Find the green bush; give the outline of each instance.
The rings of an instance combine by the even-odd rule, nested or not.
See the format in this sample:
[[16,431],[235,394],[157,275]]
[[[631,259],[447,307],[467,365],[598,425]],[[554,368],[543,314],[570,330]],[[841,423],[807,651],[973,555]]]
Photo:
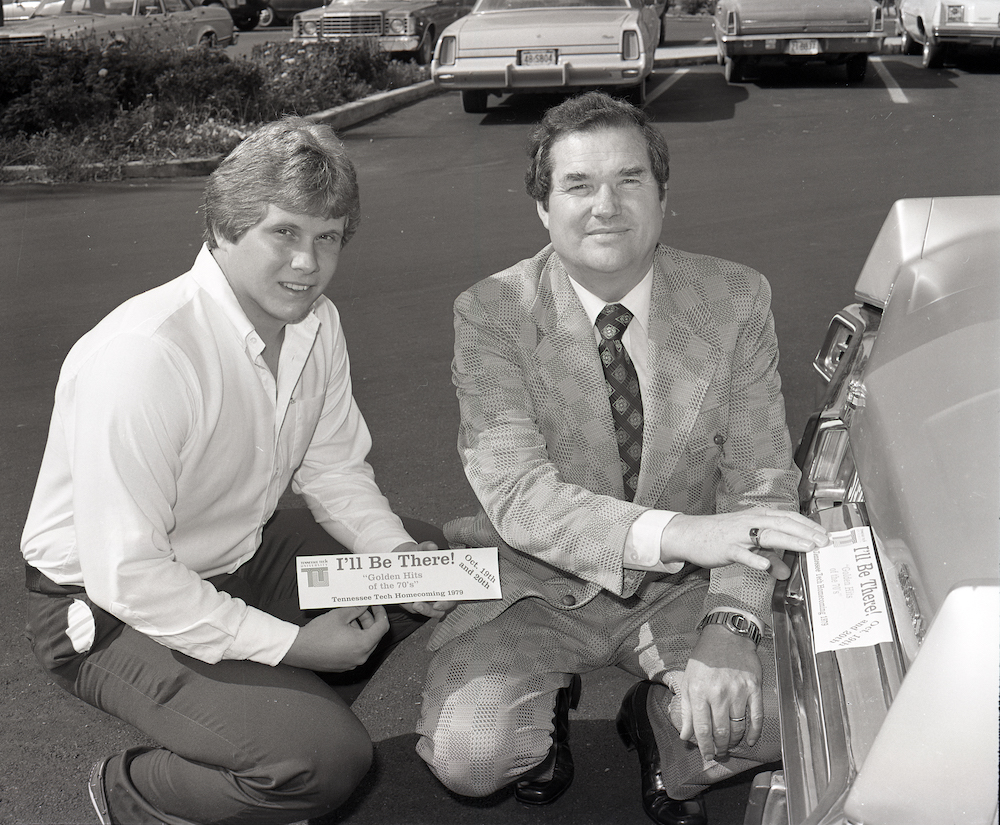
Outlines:
[[122,165],[133,160],[158,161],[225,154],[258,124],[288,114],[311,114],[385,90],[427,79],[427,68],[394,61],[373,42],[363,41],[343,45],[271,43],[256,46],[250,58],[231,59],[225,52],[211,49],[150,49],[148,43],[126,42],[103,48],[93,43],[0,52],[0,166],[32,164],[46,166],[50,180],[79,180],[121,177]]

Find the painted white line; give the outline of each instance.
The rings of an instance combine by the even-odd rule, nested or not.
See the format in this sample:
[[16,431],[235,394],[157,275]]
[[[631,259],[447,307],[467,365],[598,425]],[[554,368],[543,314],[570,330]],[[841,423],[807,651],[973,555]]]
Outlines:
[[687,67],[678,69],[652,89],[648,89],[646,93],[646,104],[650,103],[665,92],[691,70]]
[[870,60],[879,76],[888,89],[892,102],[900,104],[907,104],[909,101],[906,95],[898,84],[891,75],[887,67],[884,66],[881,56],[872,56]]

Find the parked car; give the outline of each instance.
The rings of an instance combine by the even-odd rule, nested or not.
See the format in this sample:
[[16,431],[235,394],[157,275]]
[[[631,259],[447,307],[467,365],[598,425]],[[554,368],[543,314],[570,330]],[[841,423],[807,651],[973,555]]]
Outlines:
[[[815,361],[823,389],[821,405],[810,421],[795,457],[802,470],[801,510],[832,530],[858,528],[866,546],[828,551],[848,554],[842,570],[812,553],[795,561],[792,578],[775,588],[773,618],[784,770],[757,776],[752,787],[746,825],[943,825],[994,825],[998,820],[998,673],[1000,669],[1000,342],[1000,196],[906,199],[894,205],[872,248],[855,287],[856,301],[834,315]],[[832,618],[848,591],[865,615],[861,622]]]
[[234,42],[233,23],[229,13],[217,6],[193,6],[189,0],[64,0],[42,0],[29,18],[6,25],[0,36],[0,48],[38,46],[66,40],[88,40],[101,45],[128,39],[142,39],[165,45],[179,43],[189,46],[227,46]]
[[383,51],[412,56],[422,65],[430,63],[438,36],[449,24],[469,13],[473,0],[330,0],[325,6],[297,14],[293,19],[291,41],[304,43],[342,40],[346,38],[376,38]]
[[241,31],[250,31],[258,25],[262,12],[267,6],[269,0],[192,0],[192,2],[201,2],[205,5],[218,5],[227,9],[236,27]]
[[1000,52],[1000,0],[962,0],[958,2],[942,2],[938,0],[897,0],[898,21],[904,38],[904,51],[908,53],[921,52],[923,66],[927,68],[940,68],[948,57],[962,51],[973,50],[989,50],[995,53]]
[[654,0],[479,0],[470,14],[443,32],[432,66],[432,81],[443,89],[460,91],[465,112],[481,113],[487,110],[489,96],[515,92],[573,92],[588,88],[608,88],[628,91],[632,101],[641,106],[645,99],[645,81],[652,71],[655,51],[660,39],[660,8]]
[[18,20],[28,19],[39,4],[40,0],[22,0],[19,2],[4,2],[0,8],[0,21],[12,22]]
[[882,4],[877,0],[718,0],[713,17],[714,34],[718,49],[718,61],[724,68],[727,82],[741,83],[762,64],[783,64],[793,66],[815,61],[845,65],[849,82],[860,83],[865,80],[869,54],[881,52],[885,36]]
[[269,0],[268,5],[261,9],[258,24],[262,27],[284,25],[290,22],[297,13],[322,6],[322,0]]

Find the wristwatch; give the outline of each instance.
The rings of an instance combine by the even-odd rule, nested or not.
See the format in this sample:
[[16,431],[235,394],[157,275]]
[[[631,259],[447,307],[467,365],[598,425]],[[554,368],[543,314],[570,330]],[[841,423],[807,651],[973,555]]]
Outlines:
[[724,611],[718,611],[709,614],[702,619],[698,626],[699,631],[709,624],[719,624],[738,636],[750,639],[755,646],[759,645],[761,638],[761,632],[757,625],[743,614]]

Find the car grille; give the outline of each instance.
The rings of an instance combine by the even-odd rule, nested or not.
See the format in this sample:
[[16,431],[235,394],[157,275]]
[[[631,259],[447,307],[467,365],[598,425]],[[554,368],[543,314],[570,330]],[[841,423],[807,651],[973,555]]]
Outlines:
[[322,37],[367,36],[376,36],[382,34],[382,16],[378,14],[365,14],[361,15],[324,15],[322,19]]
[[6,36],[0,35],[0,50],[21,47],[45,46],[47,42],[47,37],[41,33],[36,35],[12,36]]

